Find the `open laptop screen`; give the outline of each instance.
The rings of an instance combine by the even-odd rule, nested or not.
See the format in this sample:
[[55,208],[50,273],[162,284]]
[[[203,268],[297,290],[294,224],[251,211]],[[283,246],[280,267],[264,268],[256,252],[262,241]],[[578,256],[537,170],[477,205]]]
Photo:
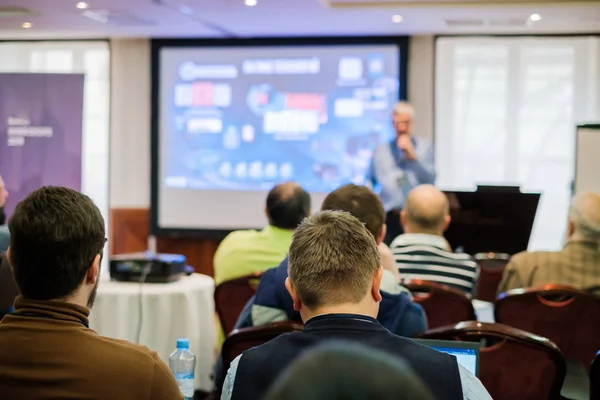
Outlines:
[[480,344],[475,342],[464,342],[440,340],[418,339],[412,339],[419,343],[432,348],[438,351],[446,353],[455,356],[459,364],[477,376],[478,372],[479,354]]

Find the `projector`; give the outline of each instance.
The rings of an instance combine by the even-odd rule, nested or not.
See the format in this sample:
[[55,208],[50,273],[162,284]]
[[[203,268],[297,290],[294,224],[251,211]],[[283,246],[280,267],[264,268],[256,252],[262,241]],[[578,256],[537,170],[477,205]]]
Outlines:
[[110,260],[110,272],[111,280],[124,282],[153,283],[166,283],[178,281],[186,272],[186,257],[182,255],[168,254],[156,254],[148,252],[142,253],[132,253],[113,256]]

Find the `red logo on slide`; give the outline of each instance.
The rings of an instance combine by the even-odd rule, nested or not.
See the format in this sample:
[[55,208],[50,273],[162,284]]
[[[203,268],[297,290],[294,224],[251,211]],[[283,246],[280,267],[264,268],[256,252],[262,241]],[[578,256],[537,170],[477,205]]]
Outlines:
[[197,82],[193,84],[193,105],[197,107],[209,107],[213,105],[213,82]]

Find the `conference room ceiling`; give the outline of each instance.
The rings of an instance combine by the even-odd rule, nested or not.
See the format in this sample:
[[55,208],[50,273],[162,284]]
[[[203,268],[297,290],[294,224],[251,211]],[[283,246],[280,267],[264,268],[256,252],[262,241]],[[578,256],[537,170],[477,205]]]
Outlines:
[[[600,33],[600,0],[394,0],[89,0],[87,9],[76,8],[77,0],[0,0],[0,39],[100,38],[113,37],[237,37],[282,36],[439,34],[515,34]],[[255,6],[247,6],[244,2],[255,2]]]

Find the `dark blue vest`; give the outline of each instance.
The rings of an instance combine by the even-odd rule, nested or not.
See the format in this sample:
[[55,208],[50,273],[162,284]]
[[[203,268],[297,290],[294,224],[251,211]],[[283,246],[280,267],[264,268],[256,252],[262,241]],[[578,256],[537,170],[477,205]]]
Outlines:
[[355,341],[382,350],[390,354],[396,354],[404,359],[429,388],[437,400],[462,400],[463,394],[458,365],[455,358],[416,343],[410,340],[393,334],[384,328],[374,319],[365,316],[339,314],[318,316],[307,321],[303,331],[282,335],[263,345],[244,352],[238,365],[232,396],[232,400],[260,400],[280,373],[305,350],[327,340]]

